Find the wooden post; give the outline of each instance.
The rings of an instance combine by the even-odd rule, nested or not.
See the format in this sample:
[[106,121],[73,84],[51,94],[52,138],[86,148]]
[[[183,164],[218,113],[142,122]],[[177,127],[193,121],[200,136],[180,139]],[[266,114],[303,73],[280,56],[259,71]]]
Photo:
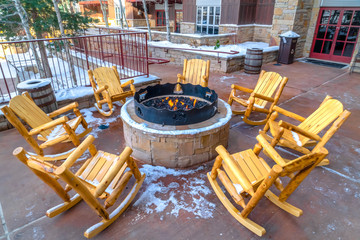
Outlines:
[[220,155],[218,155],[215,160],[214,164],[211,171],[211,177],[214,181],[216,179],[218,174],[217,169],[221,169],[220,168],[222,165],[222,159]]
[[[127,160],[127,164],[128,166],[131,170],[134,175],[134,177],[137,179],[135,180],[140,180],[141,178],[141,173],[138,168],[137,165],[132,157],[128,157]],[[132,154],[132,149],[130,147],[126,147],[125,149],[129,148]],[[128,149],[127,151],[129,151]]]
[[275,147],[281,138],[284,132],[284,128],[282,127],[280,127],[278,131],[271,141],[271,146],[274,147]]
[[282,167],[278,165],[274,165],[269,173],[264,179],[253,196],[252,197],[244,209],[241,213],[241,214],[245,219],[255,207],[258,203],[265,193],[270,187],[278,177],[280,173],[281,173],[283,169]]

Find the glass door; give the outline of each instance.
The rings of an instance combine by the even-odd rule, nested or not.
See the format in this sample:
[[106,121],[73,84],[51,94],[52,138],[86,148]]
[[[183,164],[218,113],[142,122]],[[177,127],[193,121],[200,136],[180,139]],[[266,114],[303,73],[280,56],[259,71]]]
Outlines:
[[321,8],[314,37],[313,44],[311,50],[310,57],[341,62],[350,63],[352,55],[353,54],[359,32],[360,24],[360,9],[356,8],[350,9],[346,8]]

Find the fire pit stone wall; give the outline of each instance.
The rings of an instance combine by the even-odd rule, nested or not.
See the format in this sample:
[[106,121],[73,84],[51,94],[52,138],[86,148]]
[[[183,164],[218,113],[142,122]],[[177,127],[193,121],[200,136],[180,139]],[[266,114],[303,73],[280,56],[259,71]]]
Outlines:
[[133,101],[129,101],[122,107],[121,114],[123,121],[124,133],[126,144],[132,148],[133,152],[132,156],[136,159],[149,164],[175,168],[176,167],[184,168],[199,164],[214,159],[217,155],[215,148],[220,144],[226,147],[228,143],[229,127],[229,121],[231,117],[231,110],[228,104],[221,100],[218,104],[219,113],[208,120],[195,124],[183,126],[163,126],[159,124],[151,123],[147,122],[137,116],[133,105]]

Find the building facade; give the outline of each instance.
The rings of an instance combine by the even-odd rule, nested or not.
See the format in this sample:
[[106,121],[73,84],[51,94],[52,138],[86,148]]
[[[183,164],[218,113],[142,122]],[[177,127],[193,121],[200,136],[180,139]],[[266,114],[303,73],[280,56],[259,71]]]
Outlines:
[[[338,62],[349,63],[354,60],[354,56],[358,53],[360,45],[359,41],[360,17],[360,0],[169,0],[169,15],[171,31],[186,34],[216,35],[221,34],[236,34],[236,42],[255,41],[267,42],[271,45],[279,45],[280,39],[279,34],[289,31],[294,31],[300,35],[296,50],[296,57],[308,57]],[[146,25],[142,0],[122,0],[126,13],[126,18],[130,27],[145,27]],[[147,0],[146,3],[151,27],[155,30],[165,31],[165,9],[163,0]],[[116,25],[120,16],[118,4],[122,1],[107,0],[110,22]],[[82,6],[92,6],[92,9],[97,9],[94,1],[84,1],[90,3]]]

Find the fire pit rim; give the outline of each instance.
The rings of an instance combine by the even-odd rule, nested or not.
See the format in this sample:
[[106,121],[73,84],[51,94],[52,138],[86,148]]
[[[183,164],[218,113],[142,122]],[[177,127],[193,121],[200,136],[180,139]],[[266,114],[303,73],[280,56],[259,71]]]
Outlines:
[[[173,91],[178,83],[167,83],[153,86],[148,86],[137,91],[134,96],[134,105],[136,110],[135,112],[137,116],[149,122],[158,124],[176,126],[193,124],[205,121],[215,115],[218,107],[217,106],[218,96],[216,92],[209,88],[198,85],[194,85],[189,83],[185,84],[179,83],[184,93],[179,94],[174,92]],[[142,102],[144,102],[150,99],[141,99],[141,95],[143,92],[147,92],[145,96],[151,93],[150,97],[160,90],[162,90],[162,94],[153,96],[154,97],[178,96],[179,97],[193,97],[198,98],[199,101],[203,101],[208,103],[200,107],[195,107],[188,110],[180,109],[176,110],[170,109],[162,109],[151,106],[147,106]]]
[[[229,122],[232,116],[232,111],[230,105],[223,100],[219,98],[218,97],[218,102],[220,102],[225,105],[226,111],[227,109],[226,116],[223,118],[219,119],[219,121],[208,126],[204,127],[191,129],[181,130],[161,130],[155,129],[148,127],[148,123],[145,123],[148,121],[141,123],[141,124],[132,119],[130,115],[127,110],[128,105],[133,104],[134,99],[132,99],[128,101],[122,106],[120,116],[124,122],[125,121],[128,124],[137,129],[143,131],[145,131],[152,134],[169,135],[186,135],[184,134],[193,135],[198,134],[207,131],[215,129],[225,125]],[[151,124],[161,125],[162,124],[158,124],[149,122]]]

